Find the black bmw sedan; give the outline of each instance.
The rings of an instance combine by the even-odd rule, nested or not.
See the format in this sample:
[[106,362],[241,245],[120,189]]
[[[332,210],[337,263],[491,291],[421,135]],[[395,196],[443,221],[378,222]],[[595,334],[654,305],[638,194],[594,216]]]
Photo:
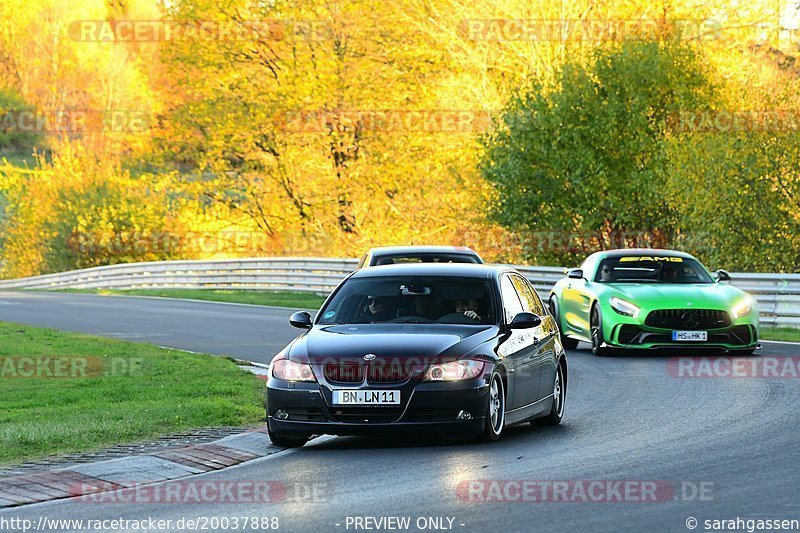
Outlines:
[[513,268],[480,265],[452,264],[412,264],[376,267],[356,271],[343,281],[324,302],[313,323],[309,312],[297,312],[289,318],[292,326],[307,329],[271,360],[267,385],[267,419],[270,438],[278,446],[301,446],[314,434],[354,435],[385,434],[394,431],[417,431],[438,435],[477,436],[490,441],[498,440],[506,426],[526,422],[556,425],[562,420],[567,382],[567,362],[555,322],[529,282]]

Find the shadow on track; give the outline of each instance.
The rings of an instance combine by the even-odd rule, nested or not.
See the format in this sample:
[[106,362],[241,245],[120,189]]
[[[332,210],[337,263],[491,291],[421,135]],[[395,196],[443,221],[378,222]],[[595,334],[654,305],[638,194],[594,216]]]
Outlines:
[[569,438],[573,430],[569,421],[565,421],[562,425],[554,427],[534,427],[527,423],[505,428],[504,433],[500,440],[494,443],[482,442],[476,439],[439,437],[421,434],[401,434],[390,436],[348,436],[334,437],[316,444],[314,440],[297,451],[305,453],[321,452],[337,450],[391,450],[414,449],[445,449],[450,451],[454,449],[490,451],[502,451],[506,445],[520,444],[524,442],[532,446],[539,442],[554,439]]

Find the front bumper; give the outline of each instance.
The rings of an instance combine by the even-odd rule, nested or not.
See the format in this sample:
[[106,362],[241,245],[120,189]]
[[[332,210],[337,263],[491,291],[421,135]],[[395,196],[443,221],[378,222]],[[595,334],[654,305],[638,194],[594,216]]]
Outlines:
[[610,336],[605,340],[608,345],[617,348],[642,349],[683,349],[687,348],[698,349],[727,350],[747,350],[755,348],[758,343],[758,331],[755,325],[745,323],[737,324],[721,329],[713,329],[707,330],[708,340],[703,342],[680,342],[672,340],[672,329],[653,328],[642,324],[617,324],[613,325]]
[[[395,386],[348,386],[334,387],[327,383],[289,382],[270,377],[267,384],[266,401],[269,428],[272,432],[284,436],[318,434],[347,435],[384,435],[397,432],[423,432],[429,435],[470,436],[482,431],[488,403],[488,386],[484,378],[454,382],[415,383],[409,382]],[[350,389],[401,389],[401,404],[397,406],[333,406],[331,400],[333,388]],[[279,409],[288,413],[288,419],[277,419],[274,415]],[[470,412],[472,419],[462,420],[457,418],[460,411]]]

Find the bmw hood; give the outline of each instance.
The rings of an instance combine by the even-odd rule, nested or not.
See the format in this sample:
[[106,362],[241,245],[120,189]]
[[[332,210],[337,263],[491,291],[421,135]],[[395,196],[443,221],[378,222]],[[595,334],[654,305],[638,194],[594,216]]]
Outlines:
[[290,347],[287,354],[292,360],[317,364],[338,360],[363,360],[365,355],[372,354],[381,359],[389,358],[401,361],[412,358],[429,362],[437,358],[457,359],[469,354],[480,345],[499,333],[497,326],[400,324],[353,324],[351,325],[316,326],[300,337]]

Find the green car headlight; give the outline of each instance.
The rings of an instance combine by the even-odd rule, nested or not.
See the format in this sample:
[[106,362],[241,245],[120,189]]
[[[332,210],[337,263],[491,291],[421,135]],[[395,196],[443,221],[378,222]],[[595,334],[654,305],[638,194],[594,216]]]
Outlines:
[[734,306],[731,310],[731,314],[735,320],[741,317],[746,316],[751,313],[752,305],[752,300],[749,296]]
[[618,313],[625,316],[634,317],[634,318],[640,313],[640,308],[632,303],[622,299],[616,297],[612,297],[609,301],[610,306]]

